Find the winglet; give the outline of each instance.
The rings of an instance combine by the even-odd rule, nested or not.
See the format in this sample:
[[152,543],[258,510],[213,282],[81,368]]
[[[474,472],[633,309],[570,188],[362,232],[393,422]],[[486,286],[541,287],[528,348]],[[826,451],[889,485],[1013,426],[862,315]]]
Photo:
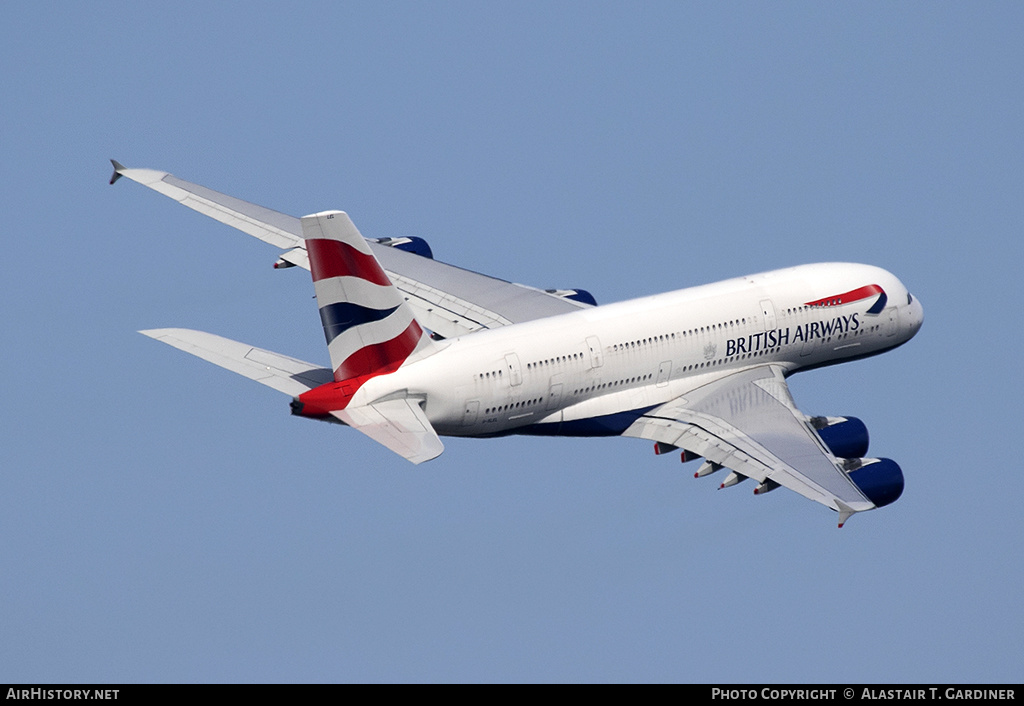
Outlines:
[[858,511],[851,508],[840,500],[836,499],[835,501],[838,507],[839,513],[839,518],[838,527],[842,528],[847,520]]
[[122,175],[122,171],[126,169],[122,164],[115,160],[111,158],[111,162],[114,168],[114,171],[110,179],[110,185],[114,184]]

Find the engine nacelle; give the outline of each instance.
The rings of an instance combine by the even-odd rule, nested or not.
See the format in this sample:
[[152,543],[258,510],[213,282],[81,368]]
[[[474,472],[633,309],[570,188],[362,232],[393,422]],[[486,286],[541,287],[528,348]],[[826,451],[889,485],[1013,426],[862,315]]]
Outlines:
[[867,428],[860,419],[853,417],[813,417],[809,421],[830,451],[838,458],[862,458],[868,454],[869,436]]
[[854,483],[878,508],[892,503],[900,497],[904,488],[904,478],[900,466],[892,459],[863,459],[861,465],[847,474]]
[[403,236],[401,237],[372,239],[376,243],[415,254],[429,259],[433,259],[432,251],[428,243],[422,238],[415,236]]
[[568,299],[593,306],[597,306],[596,300],[591,293],[582,289],[546,289],[545,292],[563,298]]

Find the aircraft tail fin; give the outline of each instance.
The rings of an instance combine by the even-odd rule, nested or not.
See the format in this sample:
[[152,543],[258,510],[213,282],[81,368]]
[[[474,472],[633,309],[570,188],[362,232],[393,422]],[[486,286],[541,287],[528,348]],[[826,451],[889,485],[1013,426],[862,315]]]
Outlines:
[[412,355],[431,346],[431,339],[414,317],[413,312],[401,293],[391,282],[348,215],[342,211],[328,211],[303,217],[301,222],[319,309],[336,381],[361,380],[393,372],[403,365]]

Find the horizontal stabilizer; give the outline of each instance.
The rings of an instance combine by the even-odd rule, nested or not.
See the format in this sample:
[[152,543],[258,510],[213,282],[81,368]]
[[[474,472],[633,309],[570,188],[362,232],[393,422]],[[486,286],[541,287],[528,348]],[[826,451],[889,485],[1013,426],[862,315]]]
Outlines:
[[286,356],[208,333],[188,329],[166,328],[139,331],[144,335],[160,341],[291,396],[297,396],[313,388],[333,380],[333,374],[330,370]]
[[419,400],[412,398],[391,399],[369,405],[330,412],[335,417],[415,464],[419,464],[437,457],[444,451],[444,446],[427,418]]

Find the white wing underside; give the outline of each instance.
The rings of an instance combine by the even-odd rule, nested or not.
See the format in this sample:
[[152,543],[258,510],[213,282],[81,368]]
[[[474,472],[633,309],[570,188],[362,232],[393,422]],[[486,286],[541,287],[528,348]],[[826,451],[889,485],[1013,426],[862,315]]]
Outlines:
[[839,512],[841,525],[851,514],[875,507],[848,477],[840,462],[824,445],[794,404],[780,367],[764,366],[727,375],[693,390],[643,415],[623,435],[647,439],[682,448],[740,474],[762,482],[770,480]]
[[[445,337],[452,337],[472,332],[571,312],[589,306],[538,289],[487,276],[435,260],[369,241],[371,249],[393,283],[405,296],[421,324]],[[308,270],[309,264],[302,236],[300,219],[188,182],[162,171],[126,168],[116,163],[113,181],[123,176],[167,196],[192,209],[286,251],[281,256],[285,261]]]

